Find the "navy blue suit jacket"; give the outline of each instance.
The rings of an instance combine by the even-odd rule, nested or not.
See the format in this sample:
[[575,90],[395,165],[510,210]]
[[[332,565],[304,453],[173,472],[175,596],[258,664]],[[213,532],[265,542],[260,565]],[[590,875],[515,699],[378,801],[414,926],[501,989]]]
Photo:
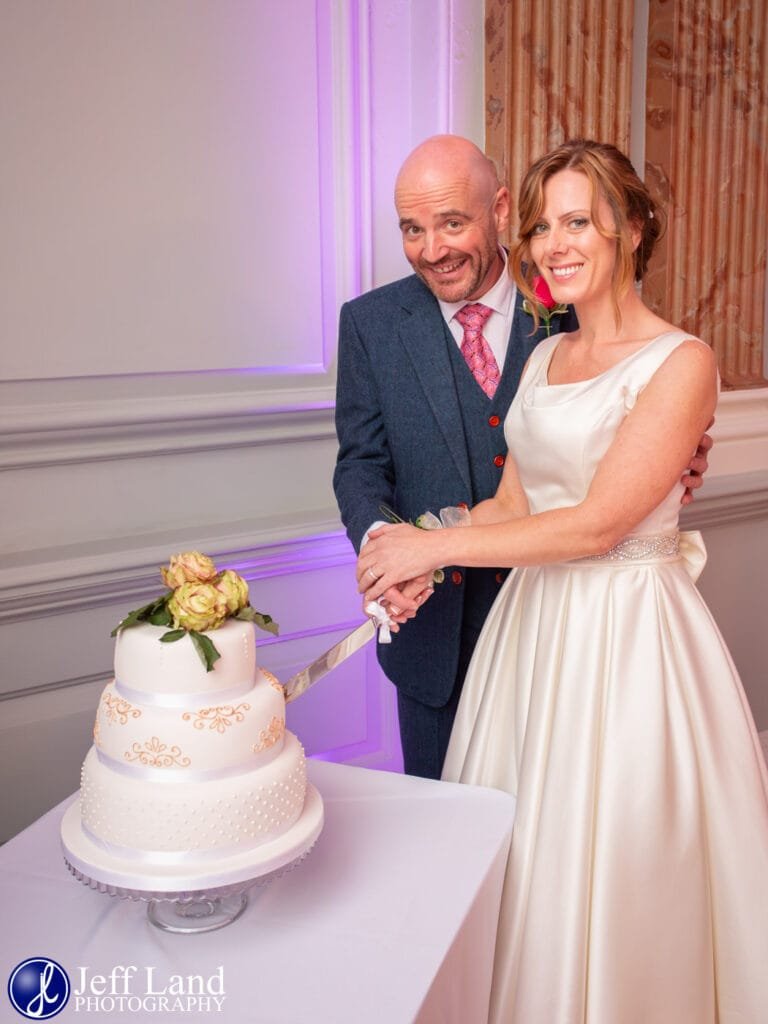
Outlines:
[[[413,520],[427,510],[437,513],[441,508],[473,500],[470,466],[447,339],[447,329],[436,299],[415,274],[367,293],[343,305],[340,318],[336,420],[339,449],[333,484],[344,524],[356,551],[366,530],[382,516],[381,505],[389,506],[405,519]],[[453,585],[450,566],[443,582],[413,620],[403,626],[390,645],[378,645],[379,658],[386,674],[404,693],[431,706],[441,707],[449,698],[455,682],[464,610],[464,586]],[[513,373],[514,390],[529,354],[545,334],[544,328],[532,335],[533,319],[521,310],[522,298],[519,292],[503,374]],[[569,329],[571,323],[553,321],[553,330]],[[493,590],[489,589],[483,618],[492,604]],[[492,494],[474,494],[475,502]]]

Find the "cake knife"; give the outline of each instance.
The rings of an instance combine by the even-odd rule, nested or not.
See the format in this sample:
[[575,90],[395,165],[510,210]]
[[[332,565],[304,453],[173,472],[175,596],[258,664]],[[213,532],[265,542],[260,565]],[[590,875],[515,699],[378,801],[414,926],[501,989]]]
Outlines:
[[366,620],[335,644],[327,651],[293,676],[284,685],[286,703],[293,702],[328,673],[361,648],[373,638],[376,632],[376,624],[371,618]]

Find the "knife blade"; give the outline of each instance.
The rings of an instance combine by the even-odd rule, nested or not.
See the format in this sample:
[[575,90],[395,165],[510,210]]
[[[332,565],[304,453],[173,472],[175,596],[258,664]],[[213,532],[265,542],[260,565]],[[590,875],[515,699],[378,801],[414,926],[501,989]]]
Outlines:
[[371,619],[367,619],[323,654],[290,678],[284,686],[286,704],[298,698],[329,672],[359,650],[376,635],[376,625]]

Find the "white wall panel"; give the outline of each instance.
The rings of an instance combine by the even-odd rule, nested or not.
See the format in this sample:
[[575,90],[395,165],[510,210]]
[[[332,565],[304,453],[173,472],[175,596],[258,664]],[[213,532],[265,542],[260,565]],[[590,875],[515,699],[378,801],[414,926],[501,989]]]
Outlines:
[[3,97],[0,122],[8,184],[0,192],[5,243],[0,288],[5,333],[16,342],[4,354],[3,376],[10,379],[263,367],[322,367],[321,191],[318,134],[318,10],[314,0],[290,0],[278,4],[173,0],[133,3],[26,0],[5,6],[0,59]]
[[[335,506],[330,478],[337,445],[331,428],[323,440],[301,437],[292,444],[274,444],[134,459],[75,463],[48,467],[45,471],[22,470],[3,473],[5,491],[4,510],[8,518],[4,531],[3,550],[67,548],[70,544],[91,544],[139,534],[165,533],[173,542],[173,535],[193,538],[205,525],[209,533],[215,524],[223,528],[236,519],[250,519],[253,523],[289,512],[294,515],[324,510],[330,514]],[[44,496],[39,492],[43,475],[46,489]]]

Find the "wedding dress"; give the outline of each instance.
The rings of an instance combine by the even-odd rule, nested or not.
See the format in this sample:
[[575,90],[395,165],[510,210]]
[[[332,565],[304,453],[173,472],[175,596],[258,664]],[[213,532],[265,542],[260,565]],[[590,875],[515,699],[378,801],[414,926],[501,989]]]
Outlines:
[[[517,808],[499,926],[490,1019],[499,1024],[760,1024],[768,1023],[768,779],[751,715],[738,676],[719,632],[693,582],[706,557],[699,534],[677,534],[681,484],[624,540],[605,556],[514,570],[501,590],[484,627],[466,679],[444,769],[445,779],[501,788],[517,796]],[[559,337],[549,338],[534,350],[504,429],[533,513],[581,502],[598,464],[645,383],[686,335],[676,330],[662,335],[592,380],[550,386],[546,372]]]

